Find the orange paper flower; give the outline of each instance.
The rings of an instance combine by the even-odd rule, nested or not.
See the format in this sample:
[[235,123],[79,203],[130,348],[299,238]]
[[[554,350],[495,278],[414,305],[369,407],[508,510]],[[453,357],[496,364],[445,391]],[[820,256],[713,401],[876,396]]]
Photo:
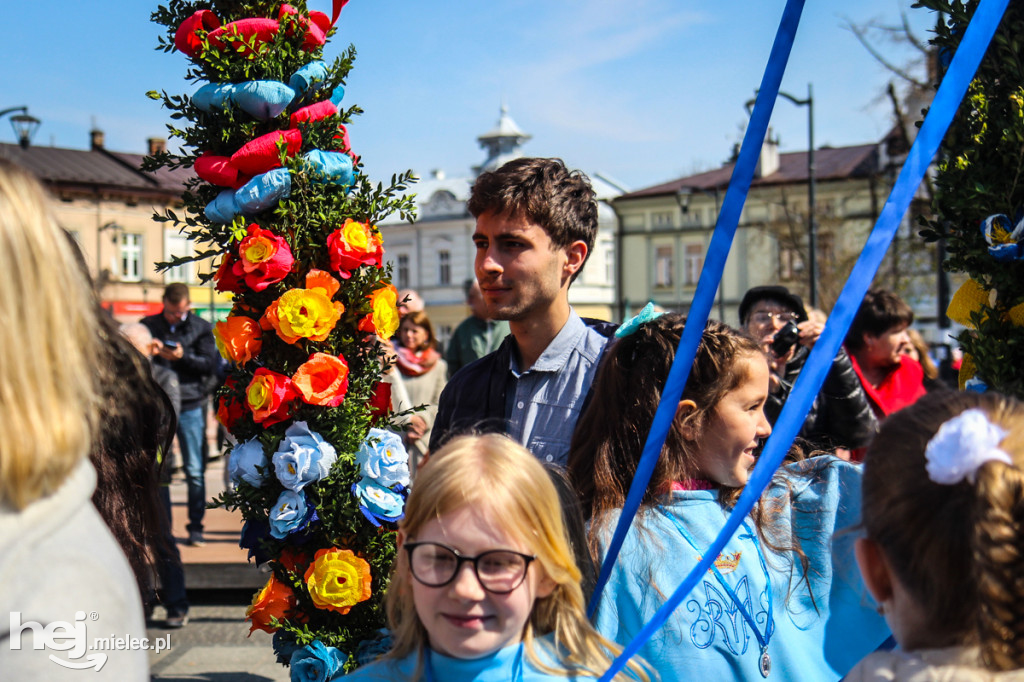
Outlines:
[[326,548],[318,551],[315,556],[314,561],[307,570],[304,577],[312,600],[318,608],[335,611],[341,614],[347,614],[354,605],[368,599],[372,595],[370,565],[348,549]]
[[351,271],[363,265],[373,265],[378,268],[382,267],[383,247],[380,235],[367,224],[347,219],[343,226],[328,236],[327,243],[331,266],[344,279],[351,277]]
[[255,372],[252,380],[246,389],[246,400],[256,423],[261,423],[265,426],[270,426],[289,418],[294,402],[299,398],[299,392],[290,378],[284,375],[259,367]]
[[375,332],[380,338],[387,339],[392,337],[398,329],[400,321],[397,305],[397,289],[392,285],[388,284],[376,290],[367,297],[371,300],[372,313],[363,318],[358,326],[361,331]]
[[306,338],[316,341],[324,341],[333,329],[345,309],[343,303],[330,300],[340,287],[340,283],[328,273],[320,270],[311,270],[306,277],[306,289],[293,289],[286,292],[269,306],[260,322],[264,329],[274,329],[282,340],[293,345],[301,339]]
[[304,401],[310,404],[322,406],[335,407],[342,403],[347,392],[349,368],[344,358],[340,356],[336,357],[325,353],[315,353],[310,356],[309,360],[298,368],[292,378]]
[[294,591],[286,584],[278,580],[273,574],[264,587],[255,594],[250,605],[246,611],[246,619],[251,621],[250,634],[258,629],[271,634],[279,628],[271,624],[271,619],[275,618],[280,621],[286,618],[290,610],[296,606]]
[[262,345],[262,330],[258,322],[249,317],[241,316],[229,316],[225,321],[216,323],[214,329],[214,334],[218,349],[223,357],[234,364],[241,366],[248,362],[260,352]]

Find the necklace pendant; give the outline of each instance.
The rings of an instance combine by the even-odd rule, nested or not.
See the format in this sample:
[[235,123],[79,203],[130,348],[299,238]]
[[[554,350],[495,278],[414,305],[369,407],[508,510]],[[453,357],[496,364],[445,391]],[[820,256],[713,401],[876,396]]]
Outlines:
[[771,670],[771,660],[766,647],[761,649],[761,654],[759,662],[759,667],[762,677],[768,678]]

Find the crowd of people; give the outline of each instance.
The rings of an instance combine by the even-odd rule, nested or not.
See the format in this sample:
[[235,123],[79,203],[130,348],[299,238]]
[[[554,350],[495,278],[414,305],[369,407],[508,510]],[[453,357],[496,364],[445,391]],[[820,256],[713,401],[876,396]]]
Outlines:
[[[703,557],[739,500],[758,455],[827,321],[781,285],[754,287],[742,298],[738,320],[707,322],[658,463],[602,593],[594,593],[594,576],[607,554],[687,320],[681,313],[645,311],[621,325],[581,318],[569,303],[569,289],[588,259],[597,231],[597,204],[588,179],[556,159],[516,159],[477,178],[467,207],[475,218],[476,278],[465,287],[471,313],[442,350],[422,300],[411,291],[399,294],[401,322],[386,358],[394,412],[415,469],[386,598],[392,649],[350,675],[353,680],[530,680],[599,678]],[[691,595],[614,679],[627,680],[1024,680],[1024,589],[1020,580],[1024,542],[1024,405],[1010,397],[950,390],[912,328],[913,310],[894,293],[874,288],[865,298],[783,465]],[[97,608],[118,632],[140,632],[153,589],[145,567],[145,546],[157,549],[161,596],[176,625],[184,624],[188,608],[156,465],[176,431],[189,485],[189,541],[201,544],[205,417],[217,361],[208,324],[189,312],[187,287],[168,285],[161,312],[119,332],[100,320],[86,274],[50,214],[36,181],[4,163],[0,171],[0,331],[6,338],[0,381],[0,604],[35,622],[75,621],[75,610]],[[9,650],[15,631],[0,622],[0,671],[31,680],[43,653]],[[145,679],[145,651],[110,659],[109,679]]]

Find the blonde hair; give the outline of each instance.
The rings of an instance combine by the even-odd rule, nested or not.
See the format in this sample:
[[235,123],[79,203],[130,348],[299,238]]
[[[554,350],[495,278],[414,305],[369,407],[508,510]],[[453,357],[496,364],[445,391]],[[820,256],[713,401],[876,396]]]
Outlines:
[[55,491],[88,451],[96,425],[97,403],[93,366],[99,356],[97,322],[89,285],[75,256],[69,238],[57,224],[50,211],[48,198],[39,181],[10,163],[0,160],[0,349],[0,478],[0,503],[19,509]]
[[[908,589],[930,625],[930,647],[980,644],[984,664],[993,671],[1024,668],[1024,590],[1019,579],[1024,573],[1024,403],[993,393],[931,393],[886,419],[865,456],[862,514],[867,536],[878,544],[901,583]],[[925,470],[927,445],[942,424],[972,407],[983,410],[990,421],[1009,432],[999,446],[1013,461],[1012,466],[995,460],[980,467],[974,484],[965,480],[952,486],[932,482]]]
[[[492,510],[503,522],[503,529],[529,546],[537,558],[536,563],[557,586],[549,596],[537,599],[523,633],[525,654],[535,666],[550,673],[600,676],[611,665],[611,656],[619,650],[596,632],[585,617],[580,571],[575,562],[555,487],[543,466],[526,449],[503,435],[489,435],[456,437],[434,455],[419,474],[406,505],[406,515],[399,525],[407,537],[413,537],[427,523],[467,505]],[[428,635],[416,612],[413,601],[407,554],[399,551],[385,602],[395,643],[390,656],[400,659],[417,652],[421,662]],[[553,669],[542,663],[535,652],[536,637],[554,632],[555,651],[551,652],[565,670]],[[629,663],[632,679],[649,680],[640,664]]]

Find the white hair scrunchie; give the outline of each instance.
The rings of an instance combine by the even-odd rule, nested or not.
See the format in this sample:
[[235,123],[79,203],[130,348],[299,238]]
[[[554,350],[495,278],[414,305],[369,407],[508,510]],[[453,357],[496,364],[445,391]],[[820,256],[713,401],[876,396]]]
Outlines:
[[925,451],[927,472],[931,480],[938,484],[949,485],[955,484],[966,478],[974,484],[977,470],[988,461],[1000,461],[1012,466],[1013,462],[1010,456],[998,446],[1008,432],[990,421],[986,413],[974,407],[944,423],[928,443]]

